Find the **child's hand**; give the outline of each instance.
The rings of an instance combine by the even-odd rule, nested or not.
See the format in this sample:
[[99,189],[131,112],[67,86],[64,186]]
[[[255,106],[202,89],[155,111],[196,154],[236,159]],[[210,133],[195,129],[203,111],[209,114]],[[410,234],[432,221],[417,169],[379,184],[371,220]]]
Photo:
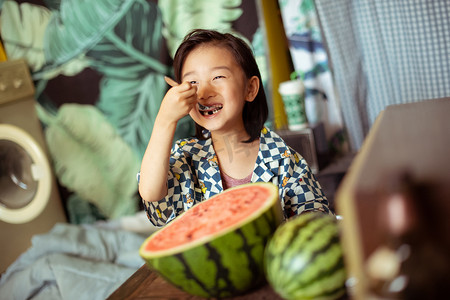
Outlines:
[[186,116],[197,103],[197,87],[192,85],[188,82],[185,82],[179,85],[171,79],[165,79],[172,87],[168,91],[162,101],[159,113],[163,119],[169,122],[178,122],[182,117]]

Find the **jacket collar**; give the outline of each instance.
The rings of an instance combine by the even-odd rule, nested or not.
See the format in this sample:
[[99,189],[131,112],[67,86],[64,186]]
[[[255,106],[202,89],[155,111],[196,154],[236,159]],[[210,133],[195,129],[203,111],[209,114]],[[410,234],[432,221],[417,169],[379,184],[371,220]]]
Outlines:
[[260,152],[259,154],[264,162],[267,163],[278,160],[283,159],[291,155],[291,151],[290,149],[278,134],[264,127],[261,132]]
[[[254,171],[258,173],[258,181],[262,181],[269,182],[274,175],[275,170],[271,171],[271,162],[285,159],[291,155],[291,151],[290,149],[278,134],[265,127],[261,130],[260,139],[260,149],[256,163],[256,168],[259,169]],[[193,155],[200,156],[196,160],[200,162],[205,170],[211,167],[218,168],[218,163],[217,159],[209,132],[206,132],[208,139],[202,140],[197,140],[194,147],[191,150]]]
[[[261,130],[260,139],[260,152],[259,154],[264,162],[269,162],[271,161],[283,159],[291,155],[291,151],[290,149],[278,134],[265,127]],[[204,140],[197,140],[195,146],[191,149],[192,153],[198,155],[203,158],[210,159],[215,156],[214,148],[212,144],[212,140],[208,131],[206,135],[208,138]]]

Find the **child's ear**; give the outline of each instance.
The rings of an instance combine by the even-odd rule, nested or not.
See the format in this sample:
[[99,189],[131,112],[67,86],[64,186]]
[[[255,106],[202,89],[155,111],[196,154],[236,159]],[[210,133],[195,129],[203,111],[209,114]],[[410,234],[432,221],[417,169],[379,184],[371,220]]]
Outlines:
[[256,76],[252,76],[248,81],[247,90],[247,94],[245,100],[249,102],[252,102],[255,98],[258,93],[260,86],[260,82],[258,77]]

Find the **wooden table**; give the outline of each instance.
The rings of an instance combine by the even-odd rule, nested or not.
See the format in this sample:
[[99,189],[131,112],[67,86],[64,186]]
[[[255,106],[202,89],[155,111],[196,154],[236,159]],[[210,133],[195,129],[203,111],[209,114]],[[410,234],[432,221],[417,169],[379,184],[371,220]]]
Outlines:
[[[205,299],[200,297],[190,295],[178,289],[153,272],[145,265],[143,265],[125,282],[112,294],[108,298],[109,300],[142,299],[178,299],[183,300],[188,299],[190,300]],[[281,300],[281,298],[273,291],[269,285],[266,285],[259,289],[238,297],[231,298],[233,299],[244,300]]]

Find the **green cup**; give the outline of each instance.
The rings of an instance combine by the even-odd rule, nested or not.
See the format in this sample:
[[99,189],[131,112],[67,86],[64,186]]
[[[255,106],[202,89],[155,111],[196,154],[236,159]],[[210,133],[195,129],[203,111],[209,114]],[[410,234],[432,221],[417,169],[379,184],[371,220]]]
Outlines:
[[291,80],[280,83],[278,90],[282,98],[286,115],[288,120],[288,128],[291,130],[299,130],[308,127],[308,122],[305,109],[305,89],[302,80]]

